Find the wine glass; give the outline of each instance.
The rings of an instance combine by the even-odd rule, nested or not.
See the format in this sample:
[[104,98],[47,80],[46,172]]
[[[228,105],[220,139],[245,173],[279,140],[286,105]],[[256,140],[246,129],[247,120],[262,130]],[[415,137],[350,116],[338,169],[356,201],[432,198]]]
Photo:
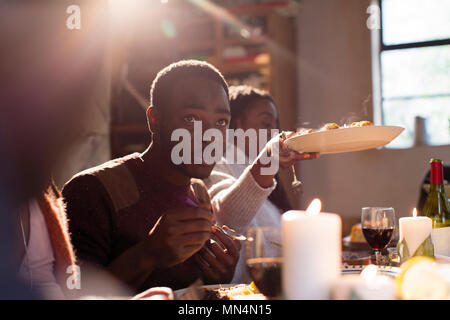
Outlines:
[[246,261],[249,274],[259,291],[267,297],[272,299],[281,296],[281,276],[283,260],[282,258],[281,229],[278,227],[252,227],[247,230],[247,238],[253,241],[246,241]]
[[395,214],[393,208],[379,207],[363,207],[362,212],[361,219],[362,231],[367,242],[375,252],[375,260],[377,265],[380,265],[381,252],[389,243],[394,232],[395,224]]

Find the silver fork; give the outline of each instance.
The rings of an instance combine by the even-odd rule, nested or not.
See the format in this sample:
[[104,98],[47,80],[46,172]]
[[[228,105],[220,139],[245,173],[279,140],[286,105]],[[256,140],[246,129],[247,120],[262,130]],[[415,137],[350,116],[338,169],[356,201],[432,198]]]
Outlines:
[[[292,187],[294,191],[301,192],[303,191],[303,183],[297,179],[297,176],[295,170],[295,165],[294,163],[291,167],[291,168],[293,175],[293,180],[295,180],[291,183],[291,187]],[[287,139],[286,133],[283,131],[281,134],[283,141]]]
[[252,241],[255,240],[251,237],[246,237],[246,236],[239,233],[225,225],[221,226],[220,226],[216,224],[215,226],[223,232],[232,239],[234,240],[245,241]]

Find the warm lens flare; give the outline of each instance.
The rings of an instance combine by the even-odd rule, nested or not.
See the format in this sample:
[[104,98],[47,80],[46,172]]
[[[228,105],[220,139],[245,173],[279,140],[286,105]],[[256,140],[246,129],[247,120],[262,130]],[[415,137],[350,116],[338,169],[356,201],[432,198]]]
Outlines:
[[306,211],[307,214],[311,215],[315,215],[319,214],[321,210],[322,204],[320,200],[316,198],[311,202]]
[[417,217],[417,210],[415,207],[413,210],[413,217]]

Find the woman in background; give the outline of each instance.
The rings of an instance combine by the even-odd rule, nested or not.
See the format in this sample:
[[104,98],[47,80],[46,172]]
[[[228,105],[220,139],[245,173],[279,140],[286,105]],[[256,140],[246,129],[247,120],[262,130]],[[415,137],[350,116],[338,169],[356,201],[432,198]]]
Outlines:
[[[228,163],[226,158],[222,158],[216,165],[209,178],[205,180],[210,195],[213,208],[218,223],[229,227],[240,233],[245,233],[248,228],[256,226],[280,226],[280,218],[282,213],[291,209],[286,193],[278,178],[278,174],[268,175],[261,175],[261,168],[263,167],[258,158],[249,160],[249,144],[247,140],[245,150],[236,145],[236,141],[227,145],[227,152],[233,148],[234,154],[244,156],[246,160],[245,164]],[[267,92],[248,86],[231,86],[229,90],[230,94],[230,104],[231,116],[230,129],[241,129],[245,131],[249,129],[267,130],[267,140],[266,149],[271,144],[270,135],[272,129],[278,129],[278,111],[275,103]],[[280,138],[280,156],[279,166],[285,168],[289,167],[299,160],[313,159],[319,156],[315,153],[307,153],[301,154],[288,150]],[[246,262],[243,249],[241,249],[240,257],[232,283],[248,283],[250,280],[246,271]],[[257,133],[258,145],[260,147],[260,137]]]

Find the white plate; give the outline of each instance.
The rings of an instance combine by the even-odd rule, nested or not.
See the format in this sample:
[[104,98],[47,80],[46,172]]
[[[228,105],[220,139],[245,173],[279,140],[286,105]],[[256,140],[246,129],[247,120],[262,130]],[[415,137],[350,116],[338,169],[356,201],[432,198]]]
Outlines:
[[[387,266],[377,266],[377,273],[383,275],[389,276],[394,278],[400,273],[400,269],[399,267]],[[342,273],[343,275],[356,274],[360,274],[365,267],[367,267],[367,265],[343,265],[342,268]]]
[[[342,265],[341,268],[342,275],[356,274],[360,274],[361,272],[368,265]],[[400,268],[396,267],[388,266],[377,266],[378,274],[381,274],[393,277],[395,277],[400,273]],[[236,284],[216,284],[212,285],[206,285],[199,287],[203,289],[215,290],[221,288],[228,288],[238,285]],[[177,300],[189,289],[185,288],[174,291],[174,299]],[[249,284],[240,284],[243,286],[247,286]],[[251,295],[247,298],[251,300]]]
[[286,139],[286,144],[289,148],[298,152],[319,152],[322,154],[331,154],[358,151],[376,148],[383,146],[389,143],[402,133],[404,127],[394,126],[368,126],[364,127],[348,127],[325,131],[314,132]]

